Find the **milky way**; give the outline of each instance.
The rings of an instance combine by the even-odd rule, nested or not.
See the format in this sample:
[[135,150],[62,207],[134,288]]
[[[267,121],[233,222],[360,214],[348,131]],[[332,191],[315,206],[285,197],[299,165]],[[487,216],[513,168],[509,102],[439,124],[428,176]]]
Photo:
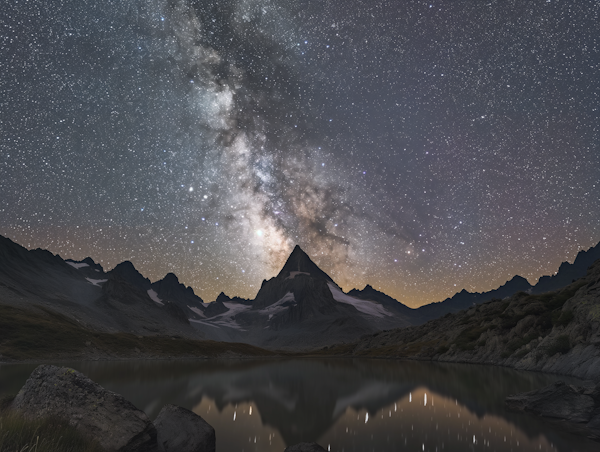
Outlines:
[[466,1],[446,2],[282,0],[142,0],[101,2],[21,0],[0,5],[0,233],[28,247],[42,247],[69,259],[90,256],[109,270],[122,260],[131,260],[142,273],[155,281],[171,271],[209,302],[220,292],[253,298],[263,280],[275,274],[297,243],[346,290],[368,283],[411,306],[438,301],[460,290],[490,290],[518,273],[533,281],[600,240],[600,4],[596,1]]

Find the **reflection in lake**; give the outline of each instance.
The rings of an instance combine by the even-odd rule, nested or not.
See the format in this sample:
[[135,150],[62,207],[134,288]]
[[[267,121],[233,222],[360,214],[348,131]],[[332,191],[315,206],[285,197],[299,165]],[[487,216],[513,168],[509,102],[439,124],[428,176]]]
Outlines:
[[[167,402],[191,409],[209,422],[217,430],[217,452],[282,451],[286,446],[303,441],[316,441],[332,451],[386,451],[397,450],[430,451],[477,450],[596,451],[598,443],[563,432],[532,417],[505,411],[503,401],[507,395],[538,388],[555,381],[559,377],[535,373],[520,372],[500,367],[379,360],[342,360],[247,361],[193,361],[84,362],[69,364],[107,388],[124,395],[153,419]],[[0,369],[0,392],[17,392],[35,365],[2,365]]]

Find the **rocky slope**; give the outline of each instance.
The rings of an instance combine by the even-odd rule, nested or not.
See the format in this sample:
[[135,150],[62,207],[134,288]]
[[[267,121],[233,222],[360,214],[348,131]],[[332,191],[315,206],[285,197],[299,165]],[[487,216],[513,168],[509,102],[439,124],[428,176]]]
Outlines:
[[574,376],[586,379],[594,379],[600,377],[600,260],[588,269],[587,275],[564,288],[557,291],[536,295],[520,292],[505,300],[495,300],[475,306],[455,314],[449,314],[420,326],[387,331],[364,337],[352,346],[340,347],[336,351],[360,356],[402,357],[453,362],[482,363],[513,367],[518,369],[542,371]]

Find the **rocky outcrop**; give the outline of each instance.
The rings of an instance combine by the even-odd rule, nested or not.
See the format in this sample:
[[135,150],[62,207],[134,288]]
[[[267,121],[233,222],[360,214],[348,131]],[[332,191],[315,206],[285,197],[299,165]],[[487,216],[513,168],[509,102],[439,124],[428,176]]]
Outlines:
[[210,318],[224,313],[228,311],[229,309],[224,305],[222,301],[217,300],[213,302],[209,303],[204,312],[204,315],[208,318]]
[[188,410],[174,405],[169,404],[162,409],[154,422],[157,432],[157,441],[160,447],[166,452],[215,452],[216,444],[215,430],[203,418]]
[[303,442],[305,443],[301,443],[291,446],[287,447],[283,452],[325,452],[325,449],[315,442],[309,443]]
[[582,386],[569,385],[560,381],[538,390],[507,397],[505,401],[506,406],[510,409],[529,413],[560,422],[566,428],[579,434],[583,434],[596,440],[600,440],[600,387],[592,382],[588,382]]
[[72,369],[47,365],[41,365],[34,370],[10,406],[28,418],[54,417],[66,420],[86,436],[96,439],[107,452],[150,452],[156,450],[156,429],[144,412],[138,409],[120,395],[105,389],[82,374]]

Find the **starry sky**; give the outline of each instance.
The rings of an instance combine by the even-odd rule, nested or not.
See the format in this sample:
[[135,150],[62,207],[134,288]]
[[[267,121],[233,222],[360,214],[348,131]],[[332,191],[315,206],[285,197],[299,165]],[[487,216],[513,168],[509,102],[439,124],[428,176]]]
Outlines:
[[127,259],[153,281],[172,271],[208,302],[220,292],[253,298],[263,280],[275,275],[297,243],[345,290],[370,284],[411,307],[444,299],[463,289],[476,292],[496,288],[517,273],[533,282],[600,241],[600,5],[597,0],[478,1],[324,0],[16,0],[0,4],[0,233],[29,248],[43,247],[66,258],[82,259],[88,255],[108,269]]

